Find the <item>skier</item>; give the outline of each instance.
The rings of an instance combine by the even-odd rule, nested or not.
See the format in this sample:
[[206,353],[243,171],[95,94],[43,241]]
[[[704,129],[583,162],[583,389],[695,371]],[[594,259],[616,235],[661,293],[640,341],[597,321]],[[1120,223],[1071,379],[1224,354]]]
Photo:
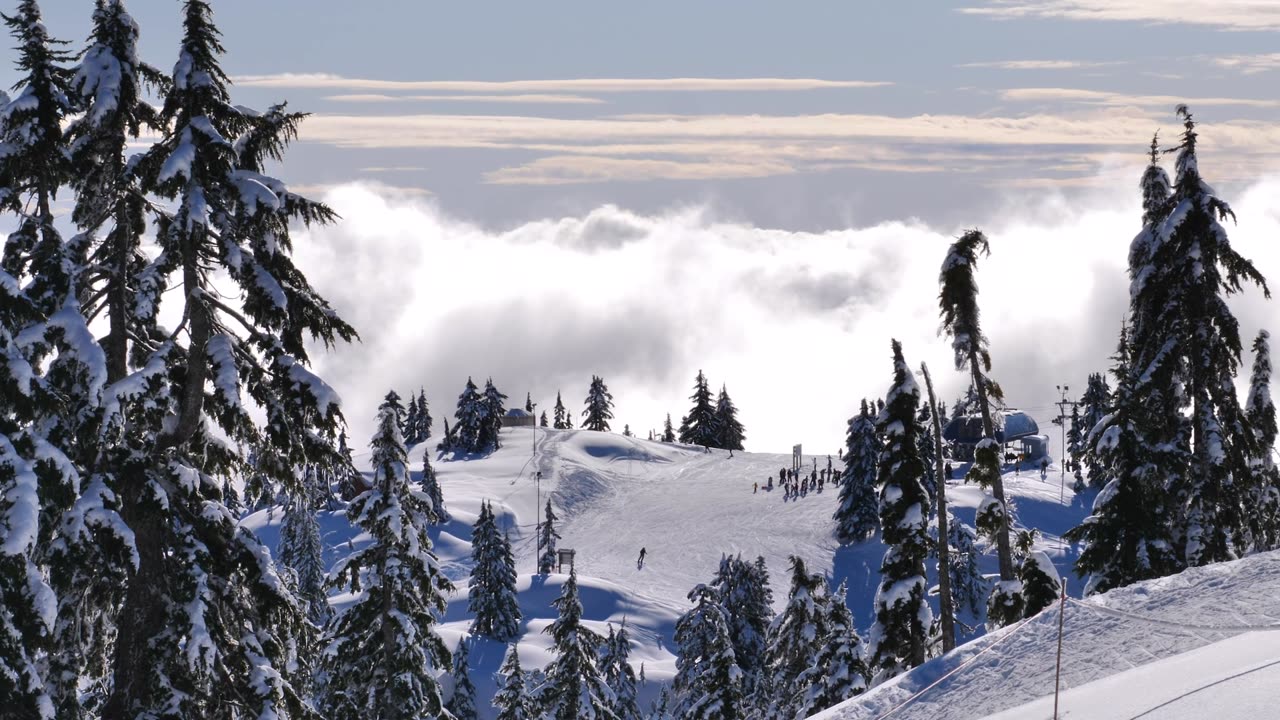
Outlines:
[[945,465],[945,476],[947,480],[953,479],[953,465],[948,461]]
[[754,482],[753,483],[753,494],[757,494],[758,492],[758,483]]
[[1047,458],[1043,458],[1040,464],[1040,473],[1042,481],[1046,481],[1048,468],[1049,463]]
[[639,557],[637,563],[637,569],[643,569],[645,558],[647,553],[646,548],[642,547],[639,553]]

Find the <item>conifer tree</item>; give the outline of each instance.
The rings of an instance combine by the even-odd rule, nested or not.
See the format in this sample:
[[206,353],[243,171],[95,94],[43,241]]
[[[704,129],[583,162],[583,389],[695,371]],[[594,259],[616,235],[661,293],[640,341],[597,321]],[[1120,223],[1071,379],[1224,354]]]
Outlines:
[[548,421],[548,417],[545,409],[541,414],[539,425],[543,428],[547,428],[549,426]]
[[707,379],[700,369],[695,380],[694,393],[690,398],[695,405],[682,420],[678,435],[680,443],[713,447],[717,445],[717,432],[715,406]]
[[593,375],[588,394],[584,402],[586,406],[582,414],[585,419],[582,425],[583,429],[601,432],[608,432],[610,428],[608,420],[612,419],[613,398],[602,378]]
[[485,432],[483,399],[472,379],[468,377],[464,390],[459,397],[456,406],[452,448],[466,452],[478,452]]
[[1255,548],[1259,550],[1274,550],[1280,542],[1280,472],[1275,461],[1277,430],[1276,410],[1271,398],[1270,385],[1272,370],[1269,347],[1269,332],[1260,330],[1252,346],[1254,357],[1245,409],[1251,427],[1255,435],[1257,446],[1256,453],[1251,460],[1254,475],[1251,513]]
[[493,385],[492,379],[487,379],[481,403],[481,428],[476,451],[489,451],[498,449],[500,445],[500,432],[502,425],[502,419],[505,413],[504,401],[508,398]]
[[1069,419],[1070,423],[1066,435],[1066,453],[1071,459],[1074,465],[1073,472],[1075,479],[1074,487],[1076,492],[1083,491],[1083,475],[1079,466],[1083,462],[1082,457],[1086,445],[1084,432],[1081,427],[1082,421],[1078,405],[1073,405],[1071,415]]
[[876,424],[887,440],[879,458],[880,512],[883,542],[888,546],[881,567],[881,580],[875,598],[876,619],[870,632],[869,645],[870,670],[878,680],[888,679],[925,662],[927,638],[932,622],[932,612],[927,602],[924,562],[929,553],[928,522],[929,500],[919,480],[923,472],[915,419],[921,394],[914,375],[904,360],[900,343],[896,339],[892,343],[894,363],[894,379]]
[[768,576],[762,565],[758,566],[737,556],[722,556],[720,566],[710,585],[718,592],[718,599],[726,614],[729,634],[737,663],[743,672],[743,692],[746,697],[752,693],[761,670],[769,625],[772,619],[771,596],[768,587]]
[[428,518],[430,523],[438,525],[448,523],[452,518],[445,505],[440,484],[430,460],[431,451],[428,447],[423,454],[423,468],[420,481],[421,487],[428,500]]
[[872,536],[880,528],[879,501],[876,493],[879,456],[879,443],[874,422],[867,401],[863,399],[859,414],[848,421],[847,443],[837,509],[833,516],[836,523],[836,538],[842,545],[860,542]]
[[567,428],[566,422],[567,412],[562,402],[561,394],[557,392],[556,404],[554,405],[553,428],[558,430],[562,430]]
[[920,445],[920,455],[924,468],[921,483],[925,490],[932,506],[937,506],[937,475],[935,463],[933,420],[929,402],[922,402],[916,420],[918,427],[918,441]]
[[557,720],[616,720],[617,716],[612,709],[614,697],[600,673],[596,660],[601,638],[581,623],[582,608],[578,593],[576,572],[571,571],[563,586],[561,594],[553,604],[559,615],[544,631],[551,636],[553,659],[546,669],[546,681],[542,688],[538,699],[541,717]]
[[527,690],[525,674],[521,669],[517,645],[513,644],[509,647],[500,672],[500,686],[493,699],[493,705],[498,711],[497,720],[532,720],[535,716]]
[[556,541],[561,537],[556,533],[554,523],[558,519],[553,510],[550,498],[548,498],[543,517],[543,521],[539,529],[540,535],[539,545],[541,552],[539,563],[539,573],[544,575],[551,573],[557,562]]
[[676,435],[672,423],[670,413],[667,413],[664,423],[661,441],[665,443],[672,443],[676,442]]
[[756,687],[755,698],[756,710],[768,718],[789,718],[796,715],[799,677],[815,663],[819,648],[816,639],[826,637],[830,631],[828,624],[830,598],[826,579],[820,574],[809,574],[803,561],[798,556],[790,556],[791,580],[787,604],[782,613],[772,622],[767,639],[763,667]]
[[574,427],[573,421],[571,413],[566,413],[564,423],[564,429],[573,429]]
[[634,437],[630,430],[629,424],[624,424],[623,437]]
[[343,720],[387,715],[406,718],[438,717],[444,709],[436,672],[451,667],[450,652],[433,628],[446,608],[445,595],[453,587],[440,568],[427,533],[430,522],[428,503],[410,490],[405,451],[397,422],[396,402],[390,393],[379,410],[378,427],[372,442],[373,488],[357,497],[348,508],[348,518],[371,536],[373,542],[339,562],[332,574],[334,584],[362,592],[353,605],[331,621],[326,634],[327,649],[322,657],[320,707],[325,717]]
[[472,543],[472,565],[468,607],[474,617],[470,632],[502,642],[510,641],[518,634],[521,617],[516,591],[517,576],[509,540],[497,527],[496,521],[490,502],[482,503],[481,513],[474,527]]
[[[1079,402],[1084,409],[1079,418],[1081,424],[1077,431],[1075,414],[1078,410],[1073,406],[1072,432],[1079,432],[1082,439],[1086,439],[1094,429],[1112,410],[1111,392],[1102,373],[1091,373],[1088,379],[1086,390]],[[1107,479],[1098,453],[1095,447],[1085,441],[1081,450],[1081,458],[1087,474],[1087,481],[1090,487],[1101,489],[1105,484]],[[1072,450],[1072,458],[1077,457],[1076,452]]]
[[806,717],[838,704],[865,691],[868,686],[868,672],[861,655],[861,640],[855,630],[853,617],[846,604],[847,587],[843,582],[831,599],[827,621],[828,635],[820,640],[820,648],[813,663],[797,680],[797,695],[793,703],[799,708],[798,717]]
[[[987,511],[984,522],[992,528],[996,544],[1001,583],[996,585],[995,608],[1019,604],[1013,595],[1015,570],[1009,536],[1010,518],[1000,471],[1000,460],[991,411],[994,403],[1002,399],[1001,388],[990,378],[991,360],[986,338],[982,331],[977,300],[978,290],[974,275],[979,253],[989,254],[989,244],[984,234],[975,229],[966,232],[951,246],[941,268],[939,304],[943,330],[951,336],[956,370],[969,370],[983,424],[983,439],[977,444],[968,479],[991,491],[994,502],[983,503]],[[993,619],[1000,624],[1016,619],[998,611]]]
[[640,720],[641,715],[637,702],[637,680],[635,672],[629,664],[630,641],[624,620],[617,632],[609,625],[609,633],[601,649],[599,664],[600,672],[614,697],[613,710],[619,720]]
[[1025,603],[1024,617],[1031,617],[1057,602],[1060,591],[1060,578],[1050,559],[1043,551],[1029,550],[1022,558],[1019,574]]
[[419,410],[417,436],[420,442],[424,442],[430,438],[433,421],[425,394],[425,390],[421,388],[418,398],[418,404]]
[[737,409],[727,392],[726,387],[722,386],[717,402],[715,413],[715,425],[717,436],[715,446],[723,449],[734,450],[743,450],[743,442],[745,438],[745,431],[743,425],[737,418]]
[[404,434],[406,446],[411,446],[420,442],[417,432],[419,421],[419,410],[416,396],[413,396],[410,392],[410,401],[406,412]]
[[717,592],[708,586],[699,584],[687,596],[695,605],[676,622],[675,639],[678,648],[677,669],[674,687],[680,698],[680,717],[704,720],[731,720],[745,717],[743,678],[729,635],[727,614],[719,601]]
[[525,411],[531,414],[534,412],[534,405],[531,399],[531,393],[527,393],[526,398]]
[[279,563],[292,572],[296,586],[295,593],[301,603],[309,620],[322,629],[333,614],[329,605],[326,583],[327,576],[318,524],[313,506],[303,498],[293,498],[287,506],[279,545]]
[[471,642],[469,636],[464,636],[460,641],[458,647],[454,653],[451,674],[453,689],[451,697],[447,705],[448,710],[456,720],[474,720],[478,717],[475,702],[476,689],[470,678],[469,657]]
[[961,522],[955,516],[951,516],[948,523],[950,587],[954,607],[958,615],[966,616],[971,619],[978,618],[989,592],[986,580],[979,566],[980,551],[977,546],[977,535],[973,528]]

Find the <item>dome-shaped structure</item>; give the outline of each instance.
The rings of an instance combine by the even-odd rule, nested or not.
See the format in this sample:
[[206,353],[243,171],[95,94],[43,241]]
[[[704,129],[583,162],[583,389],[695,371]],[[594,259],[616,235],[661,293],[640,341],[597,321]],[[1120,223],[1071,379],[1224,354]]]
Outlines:
[[[1001,445],[1039,434],[1039,428],[1035,420],[1026,413],[1015,409],[993,411],[992,417],[996,439]],[[983,436],[982,417],[978,414],[955,417],[949,421],[942,433],[944,440],[959,445],[974,446]]]

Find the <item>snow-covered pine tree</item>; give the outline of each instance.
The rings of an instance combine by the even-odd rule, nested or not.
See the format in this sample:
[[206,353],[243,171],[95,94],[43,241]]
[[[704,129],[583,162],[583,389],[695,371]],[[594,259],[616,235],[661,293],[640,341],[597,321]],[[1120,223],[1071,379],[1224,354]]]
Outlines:
[[1031,617],[1058,602],[1061,580],[1051,561],[1043,551],[1029,549],[1023,554],[1019,574],[1025,604],[1024,617]]
[[423,469],[421,473],[420,483],[422,490],[428,498],[428,517],[431,524],[445,524],[452,519],[445,505],[441,487],[437,476],[431,464],[431,450],[428,446],[423,452]]
[[410,400],[406,411],[404,435],[406,446],[411,446],[417,444],[420,440],[417,435],[417,431],[419,420],[419,410],[416,396],[409,394]]
[[798,709],[797,717],[808,717],[864,692],[868,686],[869,675],[861,651],[861,641],[854,626],[854,619],[846,604],[847,586],[843,582],[832,597],[828,609],[828,635],[820,640],[821,644],[813,664],[797,679],[795,705]]
[[747,717],[744,697],[743,674],[738,664],[729,633],[727,613],[719,601],[719,592],[700,583],[687,596],[695,605],[676,622],[675,641],[677,645],[677,674],[673,684],[679,699],[679,717],[702,720],[733,720]]
[[[1075,565],[1076,574],[1086,578],[1085,595],[1102,592],[1141,580],[1163,576],[1175,571],[1178,565],[1171,539],[1162,468],[1173,466],[1179,450],[1170,446],[1158,447],[1147,433],[1159,428],[1160,421],[1149,418],[1144,392],[1157,392],[1154,382],[1139,383],[1126,365],[1119,375],[1113,398],[1113,413],[1090,432],[1087,442],[1096,448],[1109,481],[1095,499],[1091,514],[1081,524],[1064,534],[1064,538],[1084,545]],[[1121,347],[1125,344],[1123,329]]]
[[847,443],[837,509],[833,516],[836,523],[836,538],[842,545],[860,542],[872,536],[880,528],[879,501],[876,491],[879,456],[880,452],[875,423],[867,401],[863,398],[859,414],[848,421]]
[[974,275],[979,252],[989,255],[989,243],[984,234],[976,229],[965,232],[950,248],[941,269],[939,303],[943,330],[951,336],[956,370],[970,370],[971,388],[977,395],[977,412],[982,415],[984,437],[975,448],[975,456],[968,478],[992,493],[994,502],[984,502],[985,516],[978,524],[991,526],[996,544],[1001,582],[995,586],[997,614],[989,619],[1001,626],[1016,619],[1013,615],[999,610],[1021,604],[1013,596],[1015,571],[1009,533],[1011,524],[1000,469],[999,447],[995,440],[992,412],[993,403],[1002,400],[1001,388],[990,378],[991,360],[986,338],[981,329],[979,307],[977,301],[978,289]]
[[309,620],[319,628],[323,628],[333,614],[328,602],[326,568],[323,558],[323,550],[318,524],[312,504],[303,498],[294,498],[287,505],[281,531],[278,554],[279,564],[291,571],[295,581],[295,594],[302,605]]
[[979,618],[989,591],[988,585],[979,565],[980,552],[977,546],[977,535],[974,529],[952,515],[948,521],[950,587],[957,616],[969,618],[970,623],[976,623]]
[[754,697],[757,713],[766,718],[793,718],[797,711],[798,680],[803,673],[815,664],[820,640],[829,634],[829,589],[825,578],[820,574],[808,574],[803,560],[796,556],[790,556],[791,579],[788,600],[782,614],[775,618],[769,630],[762,671],[758,680]]
[[490,379],[486,379],[486,384],[481,403],[481,428],[476,451],[491,451],[500,448],[500,432],[502,425],[502,419],[506,412],[504,404],[507,396],[499,391]]
[[547,499],[542,523],[539,529],[539,547],[542,553],[539,560],[539,573],[545,575],[551,573],[557,564],[556,541],[561,538],[556,532],[554,524],[557,519],[552,507],[551,498]]
[[1082,457],[1085,446],[1085,434],[1081,426],[1082,422],[1078,405],[1073,405],[1066,436],[1066,453],[1076,467],[1072,468],[1075,481],[1073,488],[1076,492],[1081,492],[1084,488],[1083,475],[1079,466],[1083,461]]
[[622,435],[625,437],[634,437],[630,430],[629,424],[624,424],[624,429]]
[[574,427],[573,421],[571,413],[566,413],[564,423],[564,429],[573,429]]
[[719,394],[715,411],[716,446],[723,449],[743,451],[743,443],[745,439],[745,428],[737,418],[737,409],[727,392],[727,388],[723,385]]
[[[326,346],[355,334],[312,289],[289,258],[291,223],[324,223],[334,216],[327,208],[290,193],[281,182],[260,173],[267,159],[279,161],[303,118],[276,108],[259,116],[232,105],[218,60],[222,51],[207,2],[186,0],[181,53],[161,111],[167,133],[133,168],[143,188],[172,203],[173,213],[162,215],[155,230],[160,252],[129,282],[134,372],[105,390],[103,428],[90,438],[107,451],[95,458],[100,472],[117,474],[120,515],[134,535],[137,558],[122,594],[110,696],[101,713],[110,717],[156,713],[197,716],[229,697],[238,698],[245,713],[295,716],[305,712],[288,659],[304,619],[279,578],[264,546],[223,506],[220,487],[244,462],[230,447],[253,447],[271,477],[286,486],[297,484],[295,469],[329,456],[340,419],[335,394],[307,369],[306,335]],[[178,327],[169,332],[155,325],[160,297],[175,272],[183,275]],[[242,404],[243,393],[263,407],[266,424],[260,428]],[[230,297],[213,292],[211,278],[223,275],[238,286]]]
[[1254,473],[1251,509],[1254,548],[1258,550],[1271,550],[1280,545],[1280,472],[1275,461],[1277,430],[1276,410],[1271,397],[1270,384],[1272,373],[1269,345],[1269,332],[1260,330],[1252,345],[1254,356],[1245,408],[1249,422],[1257,441],[1256,453],[1251,460]]
[[344,499],[349,500],[355,497],[360,477],[359,471],[355,468],[352,453],[347,442],[345,429],[340,431],[338,439],[337,455],[334,472],[337,480],[339,494]]
[[478,452],[484,432],[483,400],[470,376],[459,398],[456,407],[452,449],[467,452]]
[[613,709],[619,720],[640,720],[641,716],[637,701],[637,680],[635,672],[629,663],[630,643],[625,620],[616,632],[609,625],[609,634],[601,647],[599,664],[600,672],[614,696]]
[[888,546],[881,567],[881,579],[875,598],[875,621],[870,631],[868,656],[870,669],[878,683],[924,663],[932,616],[926,597],[927,586],[924,565],[930,546],[928,530],[929,500],[919,480],[923,471],[916,423],[920,394],[914,375],[904,359],[901,344],[893,339],[894,380],[885,398],[885,407],[875,422],[887,441],[879,458],[880,512],[883,542]]
[[[1086,389],[1080,400],[1080,406],[1084,408],[1079,417],[1080,427],[1077,431],[1075,415],[1077,409],[1073,406],[1072,432],[1077,432],[1082,439],[1087,438],[1094,429],[1112,410],[1111,392],[1102,373],[1091,373],[1088,378]],[[1099,489],[1105,485],[1107,479],[1099,456],[1094,446],[1084,442],[1079,456],[1072,450],[1072,458],[1081,457],[1089,486]]]
[[610,428],[608,420],[612,419],[613,398],[602,378],[593,375],[588,394],[584,401],[586,406],[582,414],[584,418],[582,427],[587,430],[602,432],[608,432]]
[[397,409],[398,419],[398,424],[401,431],[402,440],[408,445],[409,444],[408,437],[409,428],[408,421],[408,411],[402,402],[402,398],[394,390],[390,390],[388,394],[389,399],[393,397]]
[[547,413],[544,409],[541,414],[539,423],[540,427],[545,428],[549,426]]
[[762,573],[759,568],[738,556],[722,556],[720,566],[710,585],[718,592],[718,601],[726,612],[729,634],[736,660],[743,673],[743,692],[747,697],[752,693],[761,670],[769,625],[773,616],[767,584],[767,573]]
[[918,441],[920,445],[920,457],[925,469],[921,479],[921,483],[925,490],[932,506],[937,506],[937,476],[935,464],[935,449],[932,414],[929,402],[923,402],[916,419],[918,427]]
[[410,490],[405,447],[398,428],[395,403],[390,394],[379,409],[378,426],[372,441],[373,487],[355,499],[347,510],[349,520],[371,536],[372,542],[338,563],[331,574],[333,584],[361,592],[354,603],[329,623],[321,668],[319,705],[325,717],[340,720],[382,716],[391,707],[403,718],[438,717],[444,709],[436,673],[451,667],[450,652],[433,628],[446,608],[445,595],[453,587],[440,568],[427,533],[430,522],[428,503]]
[[553,429],[563,430],[567,428],[565,420],[567,416],[567,410],[563,404],[560,392],[558,391],[554,408],[553,423]]
[[652,703],[648,714],[646,720],[675,720],[676,717],[673,708],[673,703],[668,685],[663,685],[657,697]]
[[478,717],[475,702],[476,689],[470,677],[469,656],[471,641],[468,636],[463,636],[453,656],[451,675],[453,689],[450,699],[447,704],[447,709],[456,720],[474,720]]
[[421,386],[418,398],[418,406],[419,410],[416,436],[419,442],[424,442],[430,438],[433,421],[425,394],[425,390]]
[[688,415],[683,418],[678,433],[679,443],[712,447],[717,445],[717,431],[715,409],[708,381],[700,369],[695,380],[694,394],[690,398],[694,404]]
[[518,646],[514,643],[508,647],[506,656],[499,672],[499,687],[493,699],[493,707],[499,711],[496,720],[532,720],[535,716],[526,685],[526,678],[519,661]]
[[516,572],[509,540],[499,529],[490,503],[484,502],[480,515],[474,527],[472,539],[472,565],[468,607],[474,617],[470,632],[502,642],[511,641],[518,634],[521,617],[516,591]]
[[672,443],[676,442],[676,437],[671,418],[670,413],[667,412],[663,428],[663,433],[660,440],[665,443]]
[[525,411],[531,414],[534,412],[534,405],[531,399],[531,393],[527,393],[526,398]]
[[559,597],[553,604],[559,616],[543,631],[551,636],[553,659],[546,669],[546,681],[539,694],[540,717],[552,720],[617,720],[612,708],[614,698],[599,670],[596,658],[601,638],[581,623],[582,608],[578,592],[576,573],[571,570]]

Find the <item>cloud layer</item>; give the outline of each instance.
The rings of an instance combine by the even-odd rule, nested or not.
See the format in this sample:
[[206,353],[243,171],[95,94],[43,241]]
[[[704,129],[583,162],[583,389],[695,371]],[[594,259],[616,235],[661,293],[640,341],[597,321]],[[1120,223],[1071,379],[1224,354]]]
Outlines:
[[1178,23],[1211,26],[1234,30],[1280,30],[1280,5],[1256,0],[1182,0],[1173,4],[1162,0],[987,0],[979,5],[961,9],[963,13],[984,15],[1000,18],[1055,18],[1096,21],[1131,21],[1153,23]]
[[[566,404],[579,413],[591,374],[603,375],[617,400],[617,431],[626,423],[639,435],[659,426],[668,411],[678,423],[697,370],[728,386],[742,411],[751,450],[784,451],[797,441],[813,451],[836,451],[859,397],[883,394],[890,378],[889,338],[902,339],[910,362],[928,361],[948,401],[964,386],[964,376],[954,372],[947,342],[937,336],[936,281],[942,254],[959,228],[934,229],[906,221],[824,233],[789,232],[723,221],[702,207],[645,217],[608,205],[584,215],[532,222],[498,233],[450,218],[427,201],[357,184],[330,189],[326,199],[344,216],[341,225],[309,232],[298,244],[299,263],[362,334],[363,343],[320,358],[321,369],[342,393],[357,444],[367,437],[376,403],[389,387],[404,391],[425,385],[436,418],[448,416],[467,376],[492,379],[517,402],[528,392],[546,410],[561,390]],[[978,270],[984,322],[992,343],[994,372],[1012,402],[1048,419],[1056,383],[1081,388],[1087,372],[1104,369],[1126,306],[1125,254],[1140,215],[1132,181],[1072,203],[1052,194],[1009,205],[994,217],[974,219],[992,239],[993,253]],[[1241,221],[1232,242],[1266,274],[1279,278],[1280,178],[1255,185],[1235,203]],[[1235,302],[1247,340],[1263,322],[1280,335],[1276,311],[1250,292]]]

